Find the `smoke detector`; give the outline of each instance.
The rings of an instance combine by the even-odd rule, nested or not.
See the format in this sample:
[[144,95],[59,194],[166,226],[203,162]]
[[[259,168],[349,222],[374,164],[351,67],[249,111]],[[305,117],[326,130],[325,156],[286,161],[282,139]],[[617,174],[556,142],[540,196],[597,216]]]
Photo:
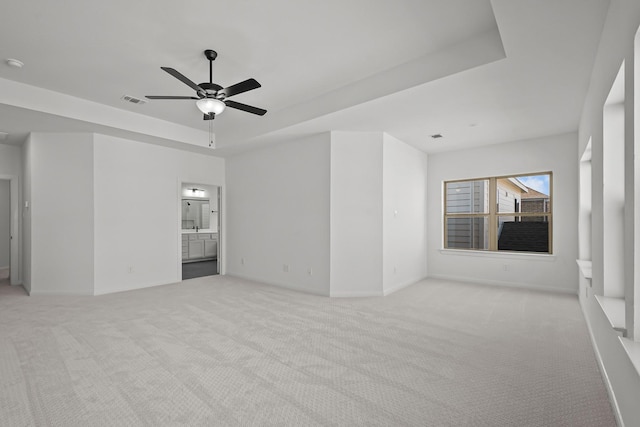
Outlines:
[[24,63],[19,60],[11,58],[6,59],[7,66],[8,65],[14,68],[22,68],[24,65]]

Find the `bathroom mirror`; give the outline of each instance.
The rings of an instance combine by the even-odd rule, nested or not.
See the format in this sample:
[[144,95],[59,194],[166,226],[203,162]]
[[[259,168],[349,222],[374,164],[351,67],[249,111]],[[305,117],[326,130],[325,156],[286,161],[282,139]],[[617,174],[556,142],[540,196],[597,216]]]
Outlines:
[[209,199],[182,199],[182,229],[186,230],[193,229],[211,229],[211,211]]

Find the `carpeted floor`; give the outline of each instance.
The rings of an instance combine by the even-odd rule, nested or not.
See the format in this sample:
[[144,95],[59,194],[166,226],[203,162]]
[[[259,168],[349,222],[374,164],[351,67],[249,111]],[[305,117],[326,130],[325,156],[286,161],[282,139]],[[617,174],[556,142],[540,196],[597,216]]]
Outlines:
[[271,425],[302,426],[322,425],[364,426],[615,426],[614,419],[576,297],[427,280],[383,298],[332,299],[304,294],[223,276],[211,276],[177,284],[95,297],[28,297],[22,288],[0,285],[0,426],[49,425],[56,426],[151,425],[228,426]]

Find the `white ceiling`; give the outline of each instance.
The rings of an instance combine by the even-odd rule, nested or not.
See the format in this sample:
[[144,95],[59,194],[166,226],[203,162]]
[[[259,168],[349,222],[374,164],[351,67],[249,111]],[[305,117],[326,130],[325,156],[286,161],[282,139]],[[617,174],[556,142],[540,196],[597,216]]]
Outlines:
[[[567,132],[576,130],[609,1],[597,0],[331,0],[154,1],[4,0],[0,6],[3,22],[0,34],[0,131],[11,133],[8,143],[19,144],[30,131],[95,131],[224,156],[265,144],[330,130],[357,131],[384,131],[429,153]],[[161,65],[174,68],[198,83],[208,80],[208,63],[201,52],[210,47],[220,54],[214,64],[214,81],[225,87],[253,76],[263,87],[232,99],[269,110],[263,118],[229,108],[215,120],[218,150],[207,149],[207,125],[192,101],[151,101],[143,106],[121,102],[122,95],[193,95],[192,90],[160,69]],[[22,69],[10,68],[3,61],[14,57],[26,63]],[[437,141],[429,137],[436,132],[445,136]]]

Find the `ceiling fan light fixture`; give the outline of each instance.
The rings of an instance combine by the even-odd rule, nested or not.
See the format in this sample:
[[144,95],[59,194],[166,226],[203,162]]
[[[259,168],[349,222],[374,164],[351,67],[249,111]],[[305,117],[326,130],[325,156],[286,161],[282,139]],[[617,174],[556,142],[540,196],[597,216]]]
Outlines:
[[213,98],[203,98],[196,101],[196,105],[200,111],[204,113],[204,114],[208,114],[213,113],[217,115],[223,112],[226,106],[224,102],[220,100]]

